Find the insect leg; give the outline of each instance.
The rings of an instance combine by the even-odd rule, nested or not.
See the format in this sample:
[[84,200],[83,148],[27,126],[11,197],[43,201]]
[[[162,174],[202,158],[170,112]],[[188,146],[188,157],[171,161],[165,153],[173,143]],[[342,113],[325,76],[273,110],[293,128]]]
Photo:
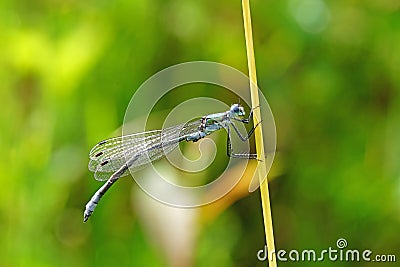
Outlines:
[[243,136],[240,132],[235,125],[236,124],[231,123],[232,126],[239,138],[243,141],[244,141],[248,140],[253,133],[257,126],[258,127],[260,125],[261,121],[257,123],[247,134],[247,136]]
[[235,158],[240,158],[253,159],[257,159],[257,154],[243,153],[237,154],[232,152],[231,138],[230,134],[230,130],[229,126],[225,129],[227,129],[227,153],[228,157]]

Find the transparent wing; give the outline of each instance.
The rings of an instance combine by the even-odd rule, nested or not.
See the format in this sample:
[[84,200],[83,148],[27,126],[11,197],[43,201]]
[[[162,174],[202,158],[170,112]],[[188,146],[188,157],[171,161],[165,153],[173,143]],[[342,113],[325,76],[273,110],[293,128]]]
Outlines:
[[[121,168],[124,164],[128,164],[131,172],[136,171],[146,166],[147,164],[160,158],[172,151],[178,145],[180,141],[185,139],[186,136],[198,131],[198,127],[201,123],[197,120],[192,122],[171,127],[161,130],[157,130],[123,136],[112,138],[100,142],[89,152],[90,161],[88,166],[90,171],[95,172],[95,179],[102,181],[106,180],[116,171]],[[126,171],[122,176],[129,175]]]
[[[105,181],[109,179],[110,177],[114,172],[104,172],[98,171],[94,173],[94,176],[96,180],[101,181]],[[118,177],[123,177],[129,175],[130,173],[128,172],[126,172],[121,175]]]

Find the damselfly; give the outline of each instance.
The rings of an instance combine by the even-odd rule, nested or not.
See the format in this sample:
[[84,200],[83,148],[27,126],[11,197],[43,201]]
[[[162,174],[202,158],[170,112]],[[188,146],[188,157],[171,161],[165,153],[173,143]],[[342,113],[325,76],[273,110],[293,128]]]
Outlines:
[[218,130],[223,129],[227,129],[227,156],[234,158],[238,158],[257,159],[257,154],[236,154],[232,152],[231,137],[230,130],[231,126],[242,141],[247,141],[259,124],[255,125],[244,137],[239,131],[233,122],[234,121],[242,122],[248,124],[254,111],[252,110],[247,118],[245,118],[245,112],[243,107],[239,104],[234,104],[225,112],[207,115],[198,120],[191,121],[187,123],[166,128],[162,130],[156,130],[122,136],[109,139],[100,142],[90,150],[89,170],[94,172],[95,179],[106,182],[93,196],[87,204],[84,213],[84,223],[90,217],[101,198],[107,191],[119,178],[137,170],[156,160],[161,158],[176,148],[181,141],[190,141],[195,142]]

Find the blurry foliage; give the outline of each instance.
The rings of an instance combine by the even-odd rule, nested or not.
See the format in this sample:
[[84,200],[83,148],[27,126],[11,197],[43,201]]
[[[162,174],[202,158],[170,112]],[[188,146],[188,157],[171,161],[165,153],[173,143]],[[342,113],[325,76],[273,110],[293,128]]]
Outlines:
[[[130,208],[131,180],[125,179],[105,199],[90,224],[81,224],[83,206],[99,185],[86,169],[87,153],[96,142],[107,137],[123,120],[124,112],[130,98],[143,81],[158,71],[173,64],[194,60],[217,61],[247,72],[240,1],[163,1],[159,0],[79,1],[20,1],[2,0],[0,4],[0,93],[2,108],[0,115],[1,187],[0,192],[1,266],[166,266],[165,257],[149,239]],[[284,1],[251,1],[259,84],[267,96],[276,119],[280,159],[286,167],[283,175],[271,182],[271,198],[277,248],[294,249],[334,247],[338,237],[346,238],[351,248],[370,249],[376,253],[399,254],[400,152],[400,94],[400,3],[396,0],[338,1],[308,0],[288,0]],[[232,206],[212,222],[202,226],[194,256],[195,266],[266,266],[256,260],[256,252],[265,246],[259,197],[256,192]],[[365,263],[341,263],[323,262],[319,266],[366,266]],[[298,266],[302,263],[280,263],[279,266]],[[230,104],[233,100],[224,99],[224,93],[216,96]]]

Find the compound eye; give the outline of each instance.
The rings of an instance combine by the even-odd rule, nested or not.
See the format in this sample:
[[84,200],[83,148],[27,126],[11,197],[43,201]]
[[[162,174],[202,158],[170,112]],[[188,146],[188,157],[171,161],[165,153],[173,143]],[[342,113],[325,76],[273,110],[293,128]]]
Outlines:
[[238,113],[239,113],[239,106],[238,105],[234,105],[235,106],[232,106],[231,110],[233,111],[231,112]]

